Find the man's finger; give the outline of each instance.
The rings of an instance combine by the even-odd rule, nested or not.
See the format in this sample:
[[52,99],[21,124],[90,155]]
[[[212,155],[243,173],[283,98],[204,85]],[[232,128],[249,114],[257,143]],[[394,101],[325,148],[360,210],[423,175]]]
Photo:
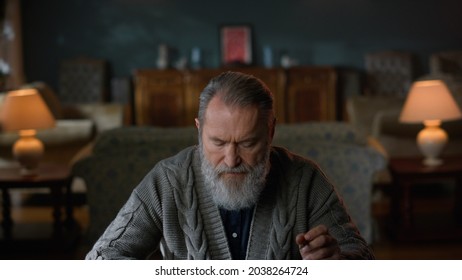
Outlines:
[[318,236],[329,233],[328,232],[327,227],[323,225],[319,225],[309,230],[305,235],[305,239],[309,241],[310,241],[317,237]]

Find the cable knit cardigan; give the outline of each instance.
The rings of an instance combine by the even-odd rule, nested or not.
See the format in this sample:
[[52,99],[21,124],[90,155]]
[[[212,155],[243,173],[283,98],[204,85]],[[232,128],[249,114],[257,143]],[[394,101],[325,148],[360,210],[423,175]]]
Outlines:
[[[160,246],[164,259],[232,259],[219,211],[207,190],[200,168],[200,161],[197,146],[186,148],[175,156],[159,162],[146,176],[136,188],[113,222],[109,226],[87,255],[86,259],[145,259]],[[343,256],[349,258],[370,259],[374,257],[372,252],[355,227],[333,187],[320,170],[312,161],[291,153],[282,148],[273,147],[270,155],[271,167],[266,186],[255,208],[251,226],[246,259],[301,259],[295,236],[319,224],[325,224],[333,236],[338,240]]]

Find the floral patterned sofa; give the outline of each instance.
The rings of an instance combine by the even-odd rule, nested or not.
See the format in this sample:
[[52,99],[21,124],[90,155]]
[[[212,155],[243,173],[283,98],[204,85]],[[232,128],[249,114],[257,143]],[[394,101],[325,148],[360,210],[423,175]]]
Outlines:
[[[90,247],[102,233],[126,200],[132,190],[157,161],[175,154],[183,148],[197,143],[197,130],[193,127],[171,128],[145,127],[123,127],[104,132],[97,138],[91,155],[78,161],[74,166],[74,174],[83,179],[87,189],[87,201],[90,213],[90,224],[84,239]],[[283,146],[293,151],[316,161],[336,186],[343,197],[352,217],[363,235],[370,244],[373,240],[373,222],[371,214],[371,204],[372,180],[374,175],[377,171],[385,168],[386,162],[382,154],[367,145],[365,138],[355,131],[346,123],[335,122],[329,123],[282,124],[277,126],[273,144]]]

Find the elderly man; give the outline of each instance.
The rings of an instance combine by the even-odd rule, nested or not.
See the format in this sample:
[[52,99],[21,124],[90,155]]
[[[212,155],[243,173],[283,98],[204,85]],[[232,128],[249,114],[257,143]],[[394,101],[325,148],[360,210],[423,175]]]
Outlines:
[[291,153],[285,149],[271,146],[275,125],[272,94],[262,81],[252,76],[234,72],[225,72],[211,80],[201,94],[198,117],[195,121],[199,132],[199,145],[187,148],[176,155],[158,163],[134,190],[127,202],[88,254],[86,259],[117,259],[124,258],[145,259],[160,246],[164,259],[340,259],[344,258],[371,259],[373,254],[356,229],[333,187],[318,166],[310,160]]

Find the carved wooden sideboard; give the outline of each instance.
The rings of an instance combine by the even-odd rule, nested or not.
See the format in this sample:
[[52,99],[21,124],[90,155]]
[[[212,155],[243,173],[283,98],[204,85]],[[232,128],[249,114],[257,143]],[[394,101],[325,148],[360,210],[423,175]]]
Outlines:
[[253,75],[264,81],[273,93],[276,116],[279,123],[288,123],[312,121],[332,121],[340,119],[339,108],[339,99],[337,95],[337,73],[333,67],[296,67],[287,69],[279,68],[267,69],[269,68],[250,67],[252,68],[226,69],[211,69],[189,70],[182,71],[176,70],[140,69],[134,71],[134,109],[135,125],[170,126],[185,126],[194,125],[194,119],[197,115],[199,99],[200,94],[211,78],[226,70],[238,71]]

